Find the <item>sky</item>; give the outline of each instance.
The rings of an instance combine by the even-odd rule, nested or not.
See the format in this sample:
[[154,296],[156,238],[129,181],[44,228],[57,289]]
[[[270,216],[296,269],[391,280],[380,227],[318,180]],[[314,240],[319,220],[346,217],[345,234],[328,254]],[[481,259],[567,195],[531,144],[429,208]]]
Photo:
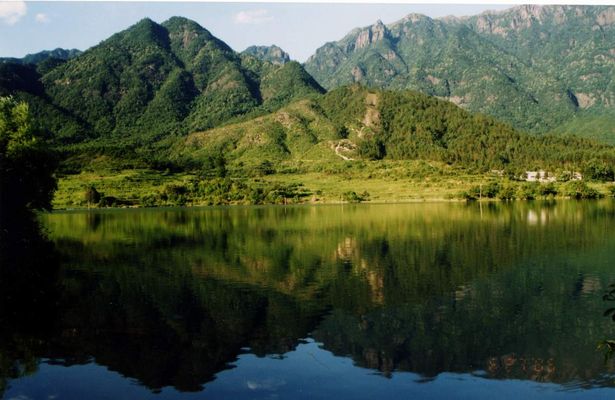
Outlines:
[[0,0],[0,57],[22,57],[27,54],[59,47],[84,50],[99,43],[113,34],[129,27],[147,16],[158,23],[176,15],[187,17],[197,22],[238,52],[251,45],[267,45],[276,44],[289,53],[292,59],[303,62],[326,42],[340,39],[353,28],[371,25],[379,19],[386,24],[396,21],[411,13],[419,13],[433,17],[473,15],[486,10],[499,10],[512,7],[512,4],[479,4],[475,5],[455,4],[438,5],[434,4],[409,4],[399,0],[395,0],[398,4],[367,3],[363,0],[360,4],[345,2],[334,4],[312,2],[308,3],[206,2],[190,1],[155,2],[99,1],[31,1]]

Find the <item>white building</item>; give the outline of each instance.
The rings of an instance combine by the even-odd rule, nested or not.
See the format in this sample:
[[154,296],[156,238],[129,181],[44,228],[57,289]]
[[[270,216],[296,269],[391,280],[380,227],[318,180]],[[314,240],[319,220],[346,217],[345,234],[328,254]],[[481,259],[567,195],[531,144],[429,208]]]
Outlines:
[[547,171],[541,170],[537,171],[526,171],[525,174],[525,180],[529,182],[555,182],[556,180],[555,176],[550,175]]

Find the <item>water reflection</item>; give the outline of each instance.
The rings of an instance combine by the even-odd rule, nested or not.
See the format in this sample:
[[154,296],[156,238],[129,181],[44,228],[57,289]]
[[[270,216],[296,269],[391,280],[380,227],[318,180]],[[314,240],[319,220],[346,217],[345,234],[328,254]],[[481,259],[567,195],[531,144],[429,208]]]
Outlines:
[[[444,372],[469,373],[492,379],[517,379],[587,386],[612,386],[613,363],[605,365],[594,347],[603,337],[615,336],[613,327],[603,320],[602,292],[615,277],[610,261],[615,253],[615,209],[611,203],[562,203],[381,205],[377,206],[224,208],[184,210],[153,210],[52,214],[43,219],[62,258],[61,277],[48,280],[60,284],[59,299],[45,315],[52,316],[36,334],[46,344],[28,350],[34,365],[39,357],[52,364],[78,365],[94,361],[157,392],[169,386],[185,392],[199,391],[224,370],[237,364],[238,356],[247,352],[256,356],[285,355],[301,346],[305,338],[314,338],[328,352],[352,359],[354,364],[390,377],[397,371],[414,372],[429,380]],[[2,373],[10,379],[19,375]]]
[[0,359],[0,396],[5,392],[9,380],[33,374],[38,370],[38,354],[45,348],[47,338],[52,334],[58,318],[57,307],[59,296],[58,259],[52,243],[47,239],[34,215],[26,211],[9,213],[5,210],[0,210],[0,294]]

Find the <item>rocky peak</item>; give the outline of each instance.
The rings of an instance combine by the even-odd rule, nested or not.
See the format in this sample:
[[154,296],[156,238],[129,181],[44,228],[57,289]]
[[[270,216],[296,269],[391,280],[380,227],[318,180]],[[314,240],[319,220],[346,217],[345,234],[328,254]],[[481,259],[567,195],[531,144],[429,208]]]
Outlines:
[[357,36],[354,45],[354,49],[361,49],[366,47],[376,42],[383,40],[386,36],[388,31],[386,27],[380,19],[375,24],[360,31]]
[[406,15],[400,22],[406,23],[410,22],[411,23],[415,23],[426,20],[429,20],[430,18],[422,14],[414,13],[413,13]]
[[177,16],[173,16],[161,24],[164,26],[171,29],[193,30],[194,31],[203,31],[204,28],[194,21],[184,17]]
[[[536,24],[541,25],[545,23],[550,23],[558,25],[564,24],[568,22],[570,18],[586,18],[592,15],[592,9],[596,9],[595,7],[568,5],[521,5],[506,10],[498,11],[487,11],[474,17],[468,17],[467,20],[473,20],[476,28],[478,32],[484,32],[506,36],[508,32],[528,28]],[[605,7],[596,17],[595,23],[601,26],[615,23],[615,7]]]
[[242,53],[255,57],[263,61],[267,61],[277,65],[282,65],[290,62],[290,58],[288,54],[284,50],[279,47],[275,45],[269,46],[251,46],[245,49]]
[[604,27],[610,25],[614,25],[615,23],[615,7],[609,7],[597,15],[596,20],[596,22],[599,26]]
[[517,13],[522,20],[527,20],[533,18],[540,20],[544,14],[544,9],[542,6],[533,4],[529,4],[525,5],[521,5],[516,8]]
[[[507,36],[509,32],[531,27],[535,23],[541,24],[546,12],[544,6],[530,4],[518,6],[504,11],[487,11],[477,16],[476,21],[476,28],[478,32],[485,33],[489,33],[503,36]],[[566,17],[562,12],[561,17]]]
[[171,39],[181,41],[181,46],[185,48],[189,47],[193,42],[193,41],[199,37],[208,40],[212,38],[211,33],[194,21],[183,17],[174,16],[161,24],[169,31]]

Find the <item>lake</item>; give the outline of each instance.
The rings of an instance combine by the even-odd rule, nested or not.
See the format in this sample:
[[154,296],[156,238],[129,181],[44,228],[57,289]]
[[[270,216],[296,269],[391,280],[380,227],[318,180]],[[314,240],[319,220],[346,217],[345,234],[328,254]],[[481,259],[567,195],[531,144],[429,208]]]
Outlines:
[[596,345],[605,339],[615,339],[615,322],[603,313],[615,303],[602,299],[615,279],[615,202],[554,202],[401,204],[78,211],[46,214],[39,217],[45,234],[36,239],[16,240],[8,258],[27,273],[3,276],[2,329],[0,351],[0,392],[5,399],[244,399],[477,398],[614,398],[615,366]]

